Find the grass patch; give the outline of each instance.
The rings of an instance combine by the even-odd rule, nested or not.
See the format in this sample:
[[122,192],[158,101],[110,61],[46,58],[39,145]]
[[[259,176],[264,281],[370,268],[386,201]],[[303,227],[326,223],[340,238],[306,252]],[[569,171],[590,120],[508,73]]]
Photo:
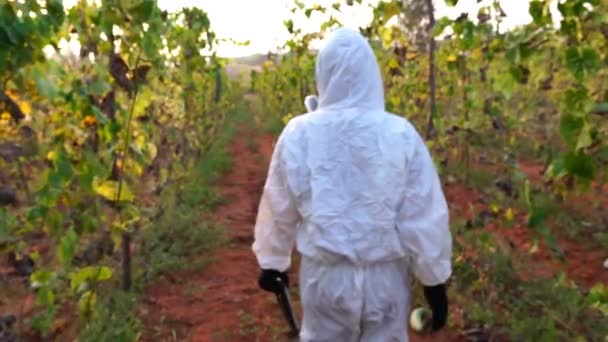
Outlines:
[[448,177],[453,178],[477,191],[485,193],[494,187],[494,183],[496,179],[496,175],[493,174],[486,170],[474,167],[470,167],[468,170],[465,164],[459,161],[450,161],[445,167],[441,169],[441,177]]
[[160,275],[176,270],[200,268],[210,260],[203,258],[198,258],[190,261],[191,257],[203,255],[212,248],[222,243],[222,230],[215,227],[210,223],[201,220],[202,211],[197,209],[202,207],[194,207],[184,203],[179,203],[176,195],[169,195],[172,199],[166,200],[163,215],[156,221],[150,224],[142,234],[142,244],[139,261],[140,278],[143,278],[144,283]]
[[172,271],[190,269],[199,269],[212,260],[202,257],[211,249],[220,245],[224,242],[223,230],[211,222],[203,220],[203,214],[211,212],[225,200],[214,190],[213,184],[221,175],[232,167],[232,160],[226,148],[235,131],[233,127],[229,126],[225,129],[224,133],[202,158],[194,164],[179,183],[174,183],[166,187],[161,193],[155,216],[140,235],[141,247],[137,260],[140,267],[138,277],[143,285],[152,279]]
[[[581,337],[594,341],[602,340],[608,333],[608,325],[604,324],[606,317],[597,308],[599,296],[585,294],[563,275],[540,279],[526,273],[528,261],[527,256],[512,252],[509,247],[492,239],[490,235],[479,231],[469,230],[461,235],[465,245],[455,244],[454,276],[450,288],[450,296],[464,311],[464,330],[473,330],[488,337],[507,336],[512,340],[539,341],[571,341]],[[464,249],[468,251],[465,258]]]
[[97,315],[87,323],[80,332],[78,340],[87,341],[109,342],[120,341],[135,341],[139,339],[139,332],[142,327],[142,323],[134,313],[137,307],[137,295],[130,293],[126,293],[122,291],[116,291],[109,293],[96,303],[94,312]]
[[277,135],[281,133],[285,125],[283,123],[282,118],[279,117],[275,115],[270,115],[266,117],[265,116],[264,126],[264,130],[269,133],[275,135]]
[[270,113],[266,112],[262,103],[263,100],[259,95],[250,101],[250,109],[255,115],[254,119],[261,123],[262,128],[263,127],[264,131],[270,134],[277,135],[281,133],[285,125],[282,120],[283,115],[287,114],[287,112],[283,113]]

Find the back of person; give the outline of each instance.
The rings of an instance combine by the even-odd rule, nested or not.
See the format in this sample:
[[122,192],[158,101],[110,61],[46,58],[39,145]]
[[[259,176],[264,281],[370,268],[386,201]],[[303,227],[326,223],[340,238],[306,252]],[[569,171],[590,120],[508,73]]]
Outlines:
[[451,274],[451,239],[448,210],[439,179],[429,152],[419,134],[407,120],[385,112],[382,77],[373,51],[362,35],[347,29],[339,29],[331,34],[319,52],[316,67],[317,88],[319,92],[318,109],[290,120],[277,141],[261,201],[255,229],[255,241],[252,247],[262,271],[258,282],[264,290],[278,292],[281,280],[288,284],[287,270],[291,264],[291,255],[294,245],[302,255],[299,280],[304,315],[300,338],[304,341],[407,341],[406,324],[410,305],[409,272],[425,285],[425,294],[433,310],[433,327],[439,330],[444,324],[448,313],[444,284]]
[[394,225],[407,187],[405,175],[420,139],[413,127],[404,119],[380,110],[351,108],[321,110],[296,118],[285,130],[285,144],[290,149],[284,160],[286,168],[298,171],[288,173],[286,179],[298,201],[298,209],[303,217],[298,236],[298,249],[301,254],[325,261],[347,259],[356,265],[365,265],[380,261],[388,261],[403,258],[406,254]]

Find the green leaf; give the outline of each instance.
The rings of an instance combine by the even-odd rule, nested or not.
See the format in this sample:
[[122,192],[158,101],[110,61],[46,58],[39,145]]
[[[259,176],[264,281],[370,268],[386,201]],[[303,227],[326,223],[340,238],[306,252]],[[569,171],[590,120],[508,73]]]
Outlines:
[[560,119],[560,124],[559,129],[561,137],[563,138],[570,147],[575,147],[584,125],[584,121],[581,117],[576,117],[570,114],[563,114]]
[[78,240],[78,237],[72,228],[61,238],[60,243],[59,252],[58,256],[61,263],[65,265],[69,264],[72,260],[75,254]]
[[39,69],[34,69],[33,76],[37,86],[38,92],[43,96],[51,100],[57,96],[57,90],[52,82],[49,82],[43,75]]
[[601,69],[602,63],[601,57],[597,50],[593,48],[583,48],[582,51],[582,59],[587,69],[587,73],[593,73]]
[[571,17],[577,17],[581,15],[585,10],[585,4],[592,1],[586,0],[571,0],[567,1],[558,1],[558,9],[564,18]]
[[30,275],[30,283],[33,288],[41,288],[47,286],[55,279],[56,275],[56,274],[50,271],[40,270],[36,271]]
[[106,118],[105,114],[102,113],[97,106],[92,106],[91,109],[94,115],[98,122],[102,125],[104,125],[108,123],[108,119]]
[[144,53],[148,58],[153,59],[158,55],[159,50],[157,45],[158,41],[158,37],[156,37],[152,34],[147,33],[144,37],[142,44],[142,48],[144,52]]
[[588,103],[589,98],[589,94],[587,89],[583,87],[577,87],[575,88],[571,88],[567,90],[564,96],[566,108],[566,110],[575,113],[584,113]]
[[56,154],[54,161],[54,165],[56,174],[64,181],[69,181],[72,176],[72,166],[67,154],[62,148]]
[[571,47],[566,50],[565,54],[565,58],[566,66],[568,69],[577,79],[582,80],[584,76],[584,70],[581,65],[581,56],[577,48]]
[[529,12],[532,17],[534,21],[537,25],[543,25],[545,22],[544,7],[545,7],[543,2],[536,0],[535,1],[531,1],[529,4]]
[[27,221],[31,223],[34,223],[38,220],[46,216],[49,210],[49,208],[43,205],[39,204],[27,210],[26,217]]
[[141,23],[148,21],[154,12],[156,6],[155,1],[151,0],[142,0],[140,3],[132,7],[130,11],[134,16],[136,20]]
[[545,221],[546,217],[546,210],[543,208],[533,207],[530,211],[530,212],[528,216],[528,226],[533,229],[542,227]]
[[459,0],[447,0],[445,1],[448,6],[452,6],[452,7],[457,5],[458,1]]
[[553,160],[547,169],[546,173],[549,177],[553,178],[558,179],[565,176],[567,172],[565,168],[564,156],[560,156]]
[[95,79],[89,84],[89,88],[91,91],[93,95],[101,97],[102,96],[106,94],[110,91],[112,90],[111,86],[109,83],[102,79]]
[[569,47],[565,53],[565,62],[567,68],[578,81],[583,81],[585,77],[590,75],[597,71],[601,68],[601,57],[595,49],[589,48],[579,49],[575,47]]
[[443,17],[437,21],[434,26],[432,32],[433,37],[436,37],[440,35],[446,28],[452,24],[452,20],[447,17]]
[[517,82],[513,76],[508,72],[502,72],[496,75],[495,84],[497,89],[506,100],[510,99],[518,86]]
[[289,20],[284,21],[284,25],[287,29],[290,34],[293,34],[294,30],[294,25],[293,20],[289,19]]
[[603,102],[605,103],[600,103],[593,106],[592,112],[596,114],[608,114],[608,102]]
[[571,37],[577,37],[578,29],[577,22],[573,19],[569,19],[565,19],[561,21],[560,31],[564,34]]
[[582,153],[578,153],[570,152],[564,158],[564,165],[566,170],[571,174],[585,180],[592,180],[595,174],[595,167],[593,158],[589,156]]
[[527,80],[527,76],[525,72],[524,71],[525,69],[520,65],[511,65],[509,68],[510,75],[512,76],[514,80],[521,84],[525,84]]
[[519,45],[518,45],[508,49],[506,52],[506,56],[507,60],[513,64],[518,64],[520,61]]
[[475,26],[471,21],[467,21],[464,25],[463,27],[462,38],[462,46],[463,50],[468,50],[472,48],[473,48],[475,41],[475,35],[474,37],[475,30]]
[[530,187],[529,182],[527,179],[524,184],[524,197],[526,204],[527,208],[530,209],[532,208],[531,196],[530,191]]
[[54,304],[55,300],[55,296],[54,292],[51,288],[47,287],[44,287],[37,290],[37,297],[38,303],[39,303],[45,306],[50,306]]
[[6,242],[11,242],[17,239],[12,235],[14,230],[18,226],[17,218],[13,215],[4,209],[0,207],[0,245]]
[[588,295],[588,299],[591,304],[608,304],[608,287],[603,284],[598,284],[591,288],[591,289]]
[[33,329],[39,333],[45,335],[52,326],[55,318],[56,310],[57,312],[56,306],[52,305],[46,308],[48,309],[36,315],[32,318],[31,324]]

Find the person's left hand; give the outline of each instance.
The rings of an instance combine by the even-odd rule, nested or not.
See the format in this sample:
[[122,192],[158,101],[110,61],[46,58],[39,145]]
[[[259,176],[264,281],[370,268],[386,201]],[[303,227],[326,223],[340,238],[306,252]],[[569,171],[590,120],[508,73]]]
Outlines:
[[281,272],[276,270],[270,269],[263,269],[260,274],[258,281],[259,287],[268,292],[279,293],[282,291],[282,286],[289,287],[289,278],[286,272]]
[[431,332],[436,332],[443,328],[446,324],[448,315],[448,301],[445,284],[442,284],[434,286],[424,286],[424,295],[426,300],[429,304],[431,308],[432,312],[432,319],[430,327]]

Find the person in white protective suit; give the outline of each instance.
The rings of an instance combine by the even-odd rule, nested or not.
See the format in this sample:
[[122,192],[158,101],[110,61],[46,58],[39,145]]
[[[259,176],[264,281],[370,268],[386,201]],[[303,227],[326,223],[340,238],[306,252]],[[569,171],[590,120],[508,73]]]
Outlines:
[[278,293],[281,283],[278,278],[289,284],[287,273],[294,245],[302,257],[299,277],[303,315],[300,341],[408,341],[407,326],[410,302],[409,273],[413,273],[424,286],[425,296],[432,310],[432,327],[435,332],[446,324],[448,305],[445,284],[451,275],[452,238],[449,228],[449,213],[439,178],[429,152],[417,130],[405,119],[385,111],[383,85],[380,70],[371,46],[363,36],[352,30],[341,28],[332,33],[325,41],[317,56],[316,75],[318,98],[307,98],[306,105],[313,108],[318,100],[317,108],[290,121],[277,140],[260,204],[255,230],[255,239],[252,248],[261,269],[258,285],[265,290]]

